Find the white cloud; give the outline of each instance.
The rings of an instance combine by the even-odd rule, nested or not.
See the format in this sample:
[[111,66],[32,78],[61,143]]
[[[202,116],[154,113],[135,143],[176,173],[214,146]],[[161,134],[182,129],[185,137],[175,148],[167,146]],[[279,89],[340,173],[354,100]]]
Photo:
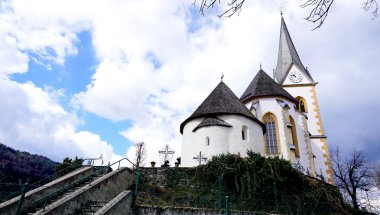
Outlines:
[[[277,1],[271,2],[247,1],[240,15],[225,19],[217,18],[213,12],[201,17],[190,13],[191,1],[154,1],[150,0],[124,1],[85,1],[15,0],[2,3],[0,17],[0,75],[27,71],[28,60],[40,61],[47,66],[54,63],[64,65],[66,56],[76,56],[77,33],[89,29],[98,63],[96,71],[85,91],[76,94],[72,100],[72,105],[113,121],[132,120],[132,126],[120,132],[131,141],[145,141],[148,146],[149,159],[157,159],[157,150],[169,143],[179,154],[181,139],[178,126],[206,97],[217,84],[222,72],[225,76],[225,81],[235,93],[239,96],[255,75],[261,61],[265,71],[270,74],[276,63],[280,22],[279,8],[284,11],[284,16],[296,47],[304,64],[309,67],[314,79],[320,82],[317,91],[330,145],[351,144],[369,135],[372,142],[380,140],[375,128],[379,126],[377,117],[369,114],[380,106],[375,98],[379,97],[380,90],[376,81],[376,73],[380,66],[377,58],[380,52],[378,34],[379,20],[371,21],[362,11],[360,5],[350,4],[357,1],[337,2],[322,28],[315,31],[308,31],[314,27],[303,20],[308,11],[299,7],[300,1]],[[34,151],[43,152],[47,146],[40,143],[51,141],[58,146],[62,141],[67,153],[79,152],[92,154],[103,153],[113,157],[111,147],[95,134],[84,131],[76,131],[78,120],[75,115],[64,110],[59,103],[59,90],[42,90],[30,83],[18,86],[15,82],[6,81],[11,88],[2,87],[4,95],[9,98],[13,90],[18,89],[19,98],[13,98],[8,102],[17,102],[21,109],[17,110],[7,109],[8,115],[20,120],[7,120],[17,132],[3,135],[7,140],[22,139],[19,144],[26,144],[26,139],[32,137],[41,141],[34,140]],[[32,126],[32,131],[21,133],[17,126]],[[34,127],[33,119],[42,123],[42,128]],[[97,151],[92,152],[92,143],[100,144]],[[33,117],[28,121],[24,116],[29,114]],[[368,129],[361,129],[369,121]],[[128,155],[132,153],[129,148]]]
[[75,115],[65,111],[59,103],[62,92],[51,89],[43,90],[30,83],[21,84],[5,79],[0,79],[0,98],[2,98],[0,109],[0,138],[1,142],[15,148],[33,153],[41,154],[49,157],[57,161],[61,161],[65,157],[72,157],[77,156],[85,158],[90,157],[98,157],[101,153],[106,161],[118,158],[113,151],[112,146],[101,140],[99,136],[90,132],[84,131],[77,132],[76,129],[80,124],[80,120]]

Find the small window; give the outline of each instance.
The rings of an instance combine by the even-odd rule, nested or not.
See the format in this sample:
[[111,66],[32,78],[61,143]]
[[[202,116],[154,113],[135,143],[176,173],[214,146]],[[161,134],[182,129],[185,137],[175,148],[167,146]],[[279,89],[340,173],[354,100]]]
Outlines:
[[247,140],[248,131],[248,127],[247,126],[243,126],[242,129],[242,140]]
[[298,100],[298,104],[297,106],[298,110],[299,110],[303,113],[308,112],[306,103],[305,99],[301,97],[297,97],[296,99]]
[[207,135],[206,140],[206,146],[209,146],[210,144],[210,139]]

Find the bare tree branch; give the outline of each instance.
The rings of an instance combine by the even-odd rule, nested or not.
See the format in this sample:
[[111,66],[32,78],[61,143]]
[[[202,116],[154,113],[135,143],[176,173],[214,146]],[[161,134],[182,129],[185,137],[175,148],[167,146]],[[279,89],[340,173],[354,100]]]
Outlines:
[[372,12],[373,17],[372,19],[376,18],[378,15],[378,5],[376,0],[366,0],[363,4],[363,8],[366,12],[370,10],[374,10]]
[[[221,17],[230,17],[237,13],[239,14],[245,1],[246,0],[226,0],[227,2],[227,9],[222,13],[217,16]],[[204,16],[206,10],[207,10],[214,7],[217,4],[221,4],[221,0],[201,0],[199,7],[199,13],[203,15],[201,16]],[[198,0],[194,0],[193,5],[195,6],[197,1]]]
[[374,175],[369,167],[369,163],[367,162],[363,153],[355,150],[345,159],[342,158],[341,153],[338,148],[331,151],[331,155],[330,155],[332,163],[333,171],[335,179],[336,186],[345,194],[350,197],[350,201],[355,209],[359,209],[358,194],[359,191],[367,193],[374,185]]
[[[300,6],[303,8],[311,8],[309,15],[305,19],[310,22],[317,23],[317,26],[313,30],[321,27],[326,19],[328,15],[335,0],[304,0],[305,2]],[[217,0],[194,0],[193,5],[196,6],[197,1],[200,2],[199,9],[199,13],[204,16],[206,10],[207,10],[221,4],[221,2],[226,2],[226,8],[223,13],[220,14],[219,17],[230,17],[237,13],[240,14],[242,7],[246,0],[223,0],[225,1]],[[378,16],[378,5],[377,0],[363,0],[363,7],[364,11],[372,11],[373,19]]]
[[145,165],[145,161],[147,153],[144,142],[139,142],[135,144],[135,163],[136,167],[144,166]]
[[306,20],[314,23],[319,22],[319,23],[313,30],[317,29],[317,28],[321,27],[327,17],[334,0],[308,0],[300,7],[305,8],[310,6],[313,8],[312,9],[308,16],[305,18]]

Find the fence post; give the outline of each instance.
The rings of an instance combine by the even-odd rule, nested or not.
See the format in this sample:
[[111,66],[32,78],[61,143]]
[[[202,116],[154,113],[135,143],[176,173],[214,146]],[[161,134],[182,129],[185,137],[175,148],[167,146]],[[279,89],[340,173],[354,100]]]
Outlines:
[[274,188],[275,202],[275,206],[276,208],[275,209],[277,213],[278,211],[278,204],[277,197],[276,188],[276,184],[274,181],[273,186],[274,184]]
[[27,183],[25,183],[22,187],[20,199],[18,203],[15,215],[19,215],[21,213],[22,205],[24,200],[26,187],[27,185]]
[[222,176],[219,176],[218,179],[218,208],[220,208],[221,210],[222,206]]
[[315,211],[318,206],[320,200],[324,192],[324,188],[322,188],[321,193],[314,207],[313,208],[312,213],[310,213],[314,215],[315,213]]
[[226,215],[229,215],[229,196],[224,197],[226,198],[226,206],[225,207]]
[[134,191],[135,195],[136,197],[138,193],[139,181],[140,175],[140,171],[137,171],[136,177],[136,181],[135,192]]

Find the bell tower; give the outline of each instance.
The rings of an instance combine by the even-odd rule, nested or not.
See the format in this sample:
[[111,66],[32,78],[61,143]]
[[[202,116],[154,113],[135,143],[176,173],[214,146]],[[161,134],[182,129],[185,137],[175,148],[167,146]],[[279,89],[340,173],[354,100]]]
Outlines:
[[331,163],[326,138],[324,131],[316,92],[316,83],[307,68],[302,63],[291,38],[285,22],[281,15],[281,23],[279,44],[277,65],[274,71],[274,80],[278,83],[294,97],[298,100],[297,111],[304,116],[304,122],[306,131],[305,134],[305,141],[310,143],[312,151],[310,162],[314,163],[315,169],[315,175],[333,184],[334,183],[333,174],[331,167]]

